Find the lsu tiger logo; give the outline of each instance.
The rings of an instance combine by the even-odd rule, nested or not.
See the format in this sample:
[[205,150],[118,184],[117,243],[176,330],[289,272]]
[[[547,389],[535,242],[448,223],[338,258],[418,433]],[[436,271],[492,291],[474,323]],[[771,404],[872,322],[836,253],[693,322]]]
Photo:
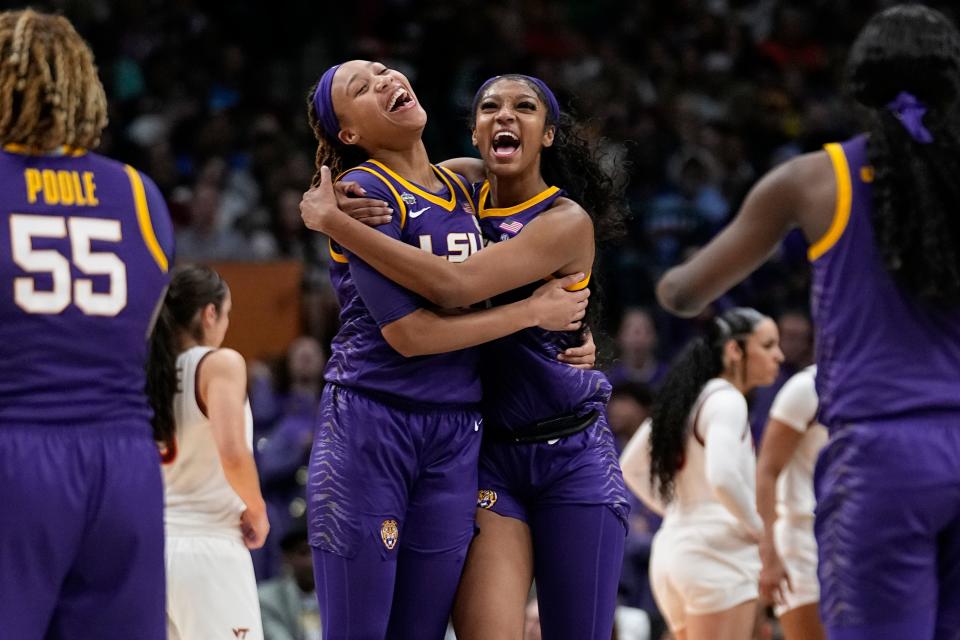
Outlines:
[[487,489],[481,489],[478,494],[478,499],[477,504],[479,508],[490,509],[494,506],[498,498],[496,491]]
[[383,521],[380,533],[382,542],[388,550],[393,550],[397,543],[399,534],[397,521],[393,519],[388,519]]

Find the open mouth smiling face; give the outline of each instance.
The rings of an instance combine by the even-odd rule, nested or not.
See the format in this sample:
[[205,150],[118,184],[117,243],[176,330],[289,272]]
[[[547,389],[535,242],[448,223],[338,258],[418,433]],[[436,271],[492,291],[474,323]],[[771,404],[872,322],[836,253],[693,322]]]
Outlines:
[[542,147],[551,145],[553,140],[553,126],[546,126],[546,109],[541,99],[527,83],[519,80],[505,79],[495,82],[487,88],[477,105],[473,141],[490,167],[525,167],[540,151]]

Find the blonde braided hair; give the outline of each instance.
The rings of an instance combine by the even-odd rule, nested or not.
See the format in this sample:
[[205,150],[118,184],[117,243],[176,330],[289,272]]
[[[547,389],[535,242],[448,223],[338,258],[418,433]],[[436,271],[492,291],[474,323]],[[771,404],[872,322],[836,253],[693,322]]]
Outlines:
[[0,12],[0,143],[22,145],[31,151],[48,152],[63,146],[79,149],[93,149],[99,144],[101,134],[108,121],[106,97],[90,48],[65,17],[27,10]]

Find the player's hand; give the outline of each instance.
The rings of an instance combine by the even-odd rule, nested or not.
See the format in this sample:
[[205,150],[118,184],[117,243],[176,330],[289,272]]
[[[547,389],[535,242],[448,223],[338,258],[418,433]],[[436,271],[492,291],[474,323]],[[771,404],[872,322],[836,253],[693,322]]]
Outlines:
[[[391,218],[382,201],[363,198],[359,199],[360,206],[356,207],[355,199],[348,194],[363,190],[354,182],[340,189],[340,196],[334,188],[329,168],[324,165],[321,169],[321,180],[318,185],[305,192],[300,204],[301,217],[308,229],[330,234],[330,225],[338,216],[351,215],[363,215],[365,224],[382,224]],[[350,213],[339,206],[341,201]],[[370,208],[369,203],[376,203],[374,207]]]
[[246,508],[241,515],[241,529],[244,541],[247,548],[252,550],[261,548],[264,544],[270,529],[270,525],[267,516],[265,507],[261,507],[256,509]]
[[577,347],[570,348],[557,355],[558,360],[566,363],[576,368],[585,369],[591,369],[595,366],[597,349],[592,334],[588,327],[585,331],[583,344]]
[[760,553],[762,565],[759,581],[759,594],[762,601],[777,604],[784,604],[786,591],[792,589],[789,576],[775,547],[772,540],[765,536],[760,543]]
[[370,226],[377,226],[391,221],[393,210],[387,202],[376,199],[364,197],[366,192],[359,183],[352,181],[341,181],[333,185],[338,208],[351,217]]
[[321,169],[321,182],[304,193],[300,205],[301,217],[306,227],[312,230],[325,233],[329,230],[327,226],[334,216],[345,214],[337,206],[337,201],[332,184],[332,180],[329,168],[324,165]]
[[588,288],[572,292],[566,291],[564,287],[574,286],[585,277],[582,273],[568,276],[550,281],[538,288],[528,300],[532,317],[536,325],[546,330],[559,331],[569,331],[579,329],[586,311],[587,303],[590,293]]

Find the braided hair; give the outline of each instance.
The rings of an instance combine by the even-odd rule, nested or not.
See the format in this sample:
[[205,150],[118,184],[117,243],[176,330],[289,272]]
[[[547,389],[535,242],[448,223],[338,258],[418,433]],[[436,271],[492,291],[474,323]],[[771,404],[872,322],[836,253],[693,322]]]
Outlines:
[[90,48],[65,17],[40,13],[26,9],[0,13],[0,143],[22,145],[32,151],[47,152],[63,146],[80,149],[96,148],[108,119],[106,98]]
[[711,379],[719,376],[724,372],[723,353],[728,341],[736,342],[744,356],[742,374],[745,379],[748,366],[746,341],[766,316],[751,308],[742,307],[729,310],[718,316],[709,324],[706,334],[689,342],[673,363],[663,382],[651,412],[652,428],[650,441],[651,451],[651,484],[658,487],[664,502],[670,502],[674,495],[674,483],[676,474],[682,467],[691,424],[691,411],[704,386]]
[[359,145],[347,145],[338,139],[327,134],[324,130],[316,113],[313,99],[319,83],[315,83],[308,92],[306,98],[308,122],[318,143],[315,158],[315,171],[311,181],[311,188],[320,185],[320,171],[322,166],[328,166],[334,179],[343,172],[362,163],[369,158],[369,154]]
[[[874,16],[860,33],[851,50],[846,70],[848,91],[865,108],[868,133],[867,153],[874,170],[872,224],[877,245],[885,267],[902,288],[933,307],[950,308],[960,303],[960,166],[960,32],[942,13],[923,5],[898,5]],[[927,110],[922,122],[933,138],[930,143],[915,140],[887,105],[903,91],[913,95]]]

